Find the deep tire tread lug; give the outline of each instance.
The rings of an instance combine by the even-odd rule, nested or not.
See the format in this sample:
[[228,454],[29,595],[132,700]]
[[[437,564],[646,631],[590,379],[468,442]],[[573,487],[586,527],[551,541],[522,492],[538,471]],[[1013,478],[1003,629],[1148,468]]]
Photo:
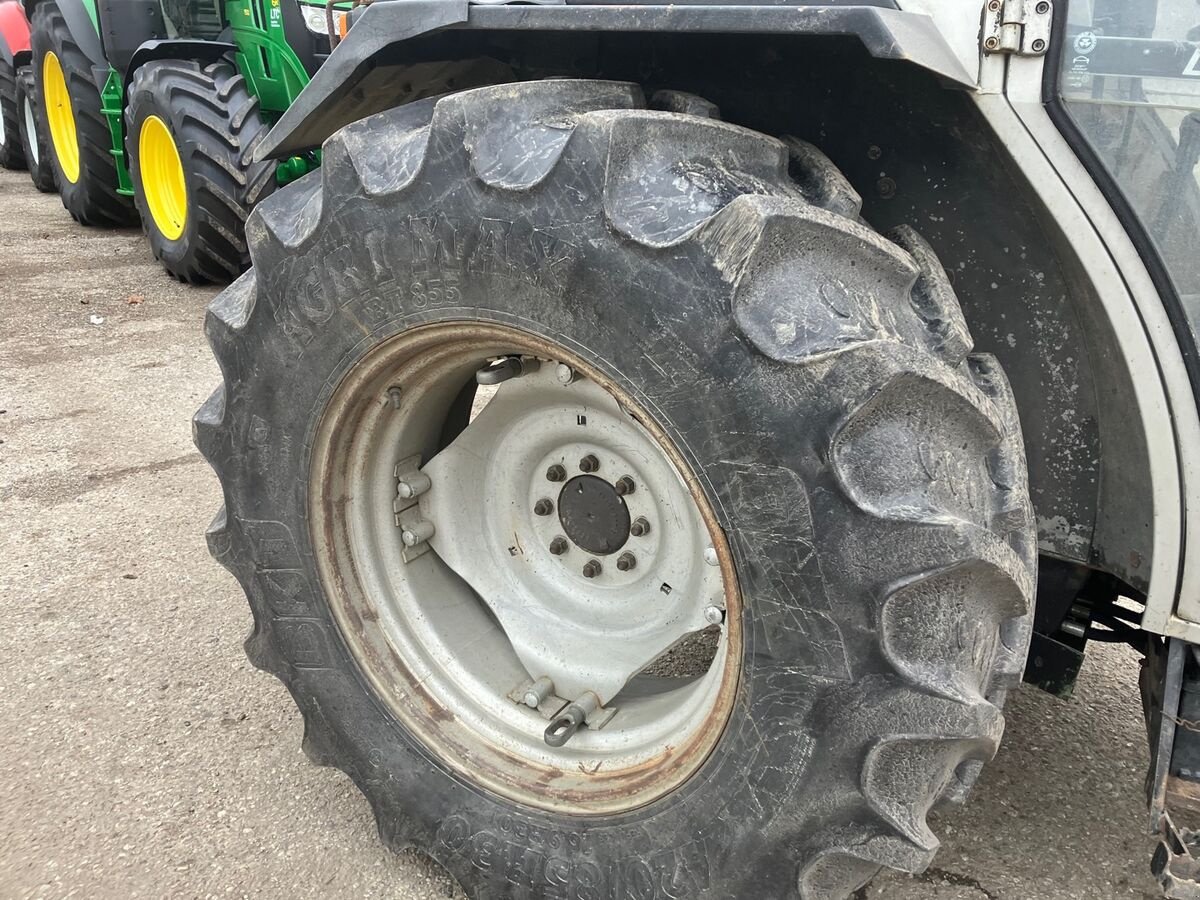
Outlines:
[[581,118],[592,112],[636,109],[646,106],[641,90],[632,83],[568,79],[557,79],[484,87],[449,96],[437,103],[432,122],[435,131],[463,131],[462,139],[474,176],[490,187],[525,191],[543,181],[555,167]]
[[611,226],[629,238],[650,248],[664,248],[680,242],[707,223],[737,197],[746,194],[780,197],[799,196],[787,174],[787,152],[785,146],[775,138],[718,120],[651,110],[607,111],[585,115],[577,128],[602,131],[607,143],[603,192],[605,213]]
[[855,221],[861,216],[862,198],[838,168],[820,149],[808,142],[794,136],[786,135],[780,138],[788,148],[789,158],[789,171],[805,198],[810,202],[839,216]]
[[952,367],[961,363],[973,347],[973,340],[946,272],[935,252],[919,233],[908,226],[900,226],[889,233],[888,237],[911,255],[921,271],[912,293],[913,306],[927,328],[931,347],[937,353]]
[[219,458],[227,437],[224,426],[226,395],[225,383],[222,381],[192,418],[193,442],[210,463]]
[[649,108],[656,110],[683,114],[702,118],[721,119],[720,109],[716,104],[700,96],[682,91],[663,89],[655,92],[650,99]]

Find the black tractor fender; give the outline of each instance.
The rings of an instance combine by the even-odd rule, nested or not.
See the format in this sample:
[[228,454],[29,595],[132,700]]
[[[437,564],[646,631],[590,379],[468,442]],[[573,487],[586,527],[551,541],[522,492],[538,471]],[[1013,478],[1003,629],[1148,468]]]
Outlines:
[[0,35],[0,58],[15,70],[19,69],[30,64],[32,55],[30,50],[26,50],[13,52],[4,38]]
[[122,76],[123,86],[122,109],[128,107],[128,90],[134,74],[141,66],[151,61],[166,60],[184,60],[205,63],[217,62],[227,55],[237,52],[236,44],[220,41],[212,41],[189,39],[164,39],[147,41],[141,44],[133,54]]
[[342,126],[397,105],[403,96],[387,70],[399,62],[400,46],[407,40],[441,29],[508,31],[661,32],[794,34],[856,37],[873,58],[907,61],[961,87],[973,87],[975,83],[928,16],[893,9],[889,0],[883,0],[877,5],[843,5],[836,0],[800,5],[655,5],[639,3],[617,5],[473,3],[468,0],[381,0],[353,11],[353,27],[258,148],[257,158],[284,157],[315,147]]
[[24,50],[14,53],[10,51],[4,41],[0,38],[0,48],[9,52],[0,52],[0,56],[4,57],[5,62],[12,66],[14,70],[19,70],[32,64],[32,50]]
[[[99,32],[82,0],[55,0],[73,39],[91,63],[93,76],[99,89],[103,90],[109,68]],[[25,5],[26,12],[31,21],[37,5],[46,0],[26,0]]]
[[[8,9],[5,2],[0,1],[0,59],[16,70],[30,63],[31,53],[28,47],[28,26],[18,5]],[[16,41],[16,45],[24,49],[14,50],[12,41]]]

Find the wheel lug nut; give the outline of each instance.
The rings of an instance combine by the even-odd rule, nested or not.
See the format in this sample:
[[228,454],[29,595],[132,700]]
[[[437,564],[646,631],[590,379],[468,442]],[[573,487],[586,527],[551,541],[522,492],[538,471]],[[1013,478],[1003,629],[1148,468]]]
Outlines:
[[557,364],[555,374],[556,379],[560,384],[569,385],[575,380],[575,374],[572,368],[565,364]]
[[636,557],[631,553],[625,551],[618,559],[616,564],[619,571],[623,572],[633,570],[636,566]]
[[554,507],[552,501],[543,497],[542,499],[537,500],[533,508],[536,515],[541,516],[549,516],[553,511]]
[[602,571],[600,562],[592,558],[584,566],[582,570],[583,577],[592,578],[597,577]]
[[566,539],[560,536],[556,536],[550,543],[549,548],[551,554],[558,556],[562,555],[568,551],[568,543]]
[[600,463],[596,456],[588,454],[579,461],[579,469],[585,473],[595,473],[600,467]]
[[725,611],[717,606],[713,605],[705,608],[703,614],[706,622],[713,625],[719,625],[723,623],[725,618]]
[[549,467],[546,472],[546,479],[552,482],[563,482],[566,478],[566,470],[562,465],[554,464]]
[[641,537],[650,533],[650,523],[643,517],[639,517],[633,521],[630,527],[630,535],[637,537]]
[[711,566],[719,566],[719,558],[716,549],[713,547],[708,547],[704,550],[703,555],[704,561]]
[[623,496],[631,494],[635,491],[636,487],[634,482],[630,476],[623,476],[615,483],[614,487],[618,495]]

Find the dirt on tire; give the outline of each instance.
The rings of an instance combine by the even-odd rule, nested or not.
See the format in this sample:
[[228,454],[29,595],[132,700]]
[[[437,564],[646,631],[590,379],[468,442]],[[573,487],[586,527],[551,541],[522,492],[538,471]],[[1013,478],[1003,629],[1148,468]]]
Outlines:
[[[402,107],[348,126],[326,143],[323,168],[265,200],[247,224],[254,269],[213,301],[206,328],[225,380],[193,420],[196,443],[221,477],[226,501],[209,534],[211,552],[241,580],[255,616],[249,658],[284,681],[306,719],[305,747],[312,759],[344,769],[367,795],[389,846],[418,846],[443,864],[473,897],[609,896],[627,888],[645,897],[848,897],[884,866],[921,872],[938,848],[925,816],[936,803],[962,799],[1001,738],[1005,695],[1021,678],[1029,640],[1036,549],[1016,407],[1004,376],[992,357],[975,353],[948,279],[928,246],[908,228],[886,239],[858,220],[857,197],[819,150],[796,140],[782,141],[704,116],[648,110],[636,85],[556,80],[485,88]],[[672,794],[620,816],[569,817],[521,807],[456,778],[374,700],[340,639],[319,579],[307,523],[308,436],[334,383],[372,346],[423,323],[465,320],[509,324],[572,347],[647,407],[696,469],[734,550],[748,636],[738,702],[716,748],[699,773]],[[432,278],[455,291],[426,289]]]

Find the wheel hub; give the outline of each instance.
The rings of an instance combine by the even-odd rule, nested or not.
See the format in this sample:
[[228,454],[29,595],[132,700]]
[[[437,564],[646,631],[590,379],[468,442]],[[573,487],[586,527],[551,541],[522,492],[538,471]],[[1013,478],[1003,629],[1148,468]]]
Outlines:
[[[550,677],[557,695],[569,700],[591,692],[607,705],[633,676],[685,636],[708,626],[703,612],[722,592],[720,572],[703,561],[710,540],[685,485],[642,429],[601,386],[582,378],[563,385],[552,361],[502,383],[490,402],[460,435],[422,468],[432,487],[419,498],[421,527],[431,528],[429,546],[483,599],[500,623],[532,678]],[[567,478],[557,497],[557,516],[540,515],[553,478]],[[649,525],[641,538],[631,538],[634,519]],[[610,557],[628,547],[619,560]]]
[[560,492],[558,504],[559,520],[567,538],[577,546],[593,554],[605,555],[612,554],[624,546],[630,535],[631,519],[627,505],[613,484],[595,475],[580,475],[570,480]]

